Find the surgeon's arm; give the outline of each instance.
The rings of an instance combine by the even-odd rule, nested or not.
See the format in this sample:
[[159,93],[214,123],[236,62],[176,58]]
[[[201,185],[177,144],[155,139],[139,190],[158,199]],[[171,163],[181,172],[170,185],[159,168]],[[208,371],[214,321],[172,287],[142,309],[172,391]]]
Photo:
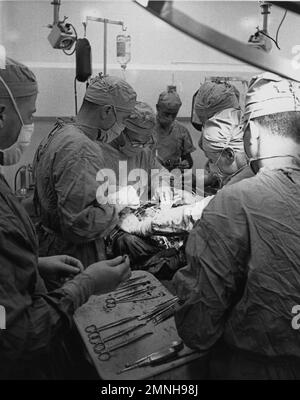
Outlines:
[[20,290],[20,283],[15,283],[15,278],[18,274],[17,268],[14,272],[14,275],[8,275],[8,271],[4,272],[5,268],[1,268],[0,275],[0,279],[5,278],[5,285],[0,284],[0,302],[6,311],[6,330],[0,330],[0,377],[10,376],[11,370],[15,370],[17,366],[29,364],[32,361],[49,350],[53,339],[60,340],[62,334],[71,326],[73,313],[78,306],[84,303],[93,292],[94,288],[94,284],[91,278],[82,275],[76,279],[76,290],[70,289],[70,284],[58,290],[47,294],[42,280],[38,277],[38,281],[36,285],[36,289],[30,294],[32,288],[28,288]]
[[68,156],[68,160],[61,160],[55,164],[54,171],[56,178],[55,187],[57,195],[58,211],[63,232],[62,233],[74,242],[80,242],[94,239],[100,236],[104,236],[113,228],[117,221],[118,209],[112,205],[108,204],[99,204],[96,199],[97,189],[102,182],[97,182],[97,178],[99,171],[105,168],[101,159],[101,151],[96,148],[88,148],[84,147],[78,152]]
[[244,283],[246,274],[245,270],[246,260],[249,253],[247,237],[247,222],[240,206],[232,198],[227,202],[226,196],[217,195],[203,212],[202,219],[198,221],[189,236],[186,248],[186,253],[188,265],[177,272],[173,279],[176,291],[183,304],[176,314],[176,323],[179,334],[188,346],[202,350],[206,350],[213,346],[223,333],[228,311],[237,300]]
[[33,360],[51,350],[52,340],[59,341],[66,336],[73,322],[73,315],[76,309],[87,301],[91,294],[101,294],[114,289],[122,281],[130,276],[129,260],[123,261],[121,257],[92,264],[85,271],[66,283],[59,289],[47,293],[43,282],[37,273],[34,277],[34,255],[24,252],[26,263],[28,270],[32,265],[32,281],[29,287],[24,287],[20,290],[22,283],[15,280],[19,275],[25,277],[17,270],[21,267],[11,268],[8,261],[9,268],[0,268],[0,303],[6,310],[6,330],[0,330],[0,377],[9,376],[10,370],[15,370],[18,364],[23,363],[29,365]]

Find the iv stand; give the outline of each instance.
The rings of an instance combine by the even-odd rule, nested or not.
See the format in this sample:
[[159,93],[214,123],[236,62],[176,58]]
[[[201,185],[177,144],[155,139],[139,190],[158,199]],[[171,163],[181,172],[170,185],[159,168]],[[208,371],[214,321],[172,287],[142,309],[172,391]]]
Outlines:
[[100,18],[91,16],[87,16],[85,22],[83,22],[85,32],[86,31],[87,24],[89,20],[90,21],[100,22],[104,24],[104,51],[103,64],[104,64],[103,68],[103,72],[104,76],[106,76],[107,70],[107,25],[109,24],[120,25],[122,26],[122,30],[125,32],[126,28],[123,21],[116,21],[103,18]]

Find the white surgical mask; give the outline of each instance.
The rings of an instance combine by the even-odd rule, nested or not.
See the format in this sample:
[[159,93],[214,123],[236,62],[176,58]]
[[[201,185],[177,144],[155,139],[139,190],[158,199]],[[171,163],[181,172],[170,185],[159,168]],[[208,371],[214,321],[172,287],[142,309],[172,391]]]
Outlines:
[[3,154],[3,165],[6,166],[16,164],[20,161],[22,155],[30,144],[32,135],[34,131],[34,125],[33,123],[31,124],[26,124],[22,125],[17,141],[12,145],[8,148],[4,150],[1,150]]

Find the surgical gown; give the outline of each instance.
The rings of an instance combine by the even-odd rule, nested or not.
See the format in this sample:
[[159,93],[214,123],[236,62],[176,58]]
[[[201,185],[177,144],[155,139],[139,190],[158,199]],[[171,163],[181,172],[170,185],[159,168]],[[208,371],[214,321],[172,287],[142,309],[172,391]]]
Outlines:
[[76,124],[58,122],[52,132],[42,142],[37,151],[34,162],[34,173],[36,186],[35,197],[41,223],[38,230],[39,236],[40,256],[45,256],[59,254],[65,254],[75,257],[81,261],[85,267],[93,263],[106,258],[104,242],[104,236],[115,226],[117,219],[117,213],[114,207],[108,204],[102,205],[97,202],[96,197],[97,190],[100,184],[96,178],[100,180],[102,170],[106,167],[103,152],[100,147],[95,141],[96,137],[88,137]]
[[196,224],[189,237],[186,248],[188,265],[177,272],[173,280],[177,294],[182,299],[183,305],[176,315],[176,324],[180,335],[188,346],[202,350],[221,347],[214,360],[220,360],[213,365],[223,367],[212,369],[213,377],[230,378],[283,378],[300,377],[300,332],[292,327],[293,307],[300,304],[300,170],[271,170],[263,167],[256,176],[226,187],[219,191],[204,211],[201,219]]
[[[151,147],[145,148],[137,153],[135,156],[129,157],[123,153],[118,148],[114,141],[109,144],[99,142],[99,146],[102,150],[106,167],[115,171],[116,181],[117,186],[122,183],[122,177],[126,176],[127,179],[124,184],[133,185],[139,191],[141,202],[150,201],[151,199],[151,194],[154,195],[157,181],[156,178],[161,177],[161,179],[166,185],[170,185],[170,177],[169,173],[160,163],[155,156],[155,149]],[[145,174],[140,176],[132,174],[134,170],[141,170],[145,171]]]
[[175,121],[171,131],[168,135],[160,135],[158,127],[156,130],[156,138],[157,142],[156,146],[159,160],[165,163],[169,160],[172,162],[177,162],[184,156],[191,153],[197,149],[194,146],[188,129],[177,121]]
[[37,270],[38,258],[38,245],[36,233],[29,217],[18,200],[14,195],[2,175],[0,173],[0,305],[6,308],[6,329],[0,331],[0,379],[9,379],[44,378],[55,377],[52,362],[56,360],[58,367],[60,363],[59,347],[63,337],[63,333],[67,334],[72,324],[72,316],[76,308],[87,301],[92,292],[93,282],[87,277],[81,274],[75,278],[77,285],[77,296],[67,288],[75,284],[70,282],[61,288],[50,293],[46,291],[44,283]]

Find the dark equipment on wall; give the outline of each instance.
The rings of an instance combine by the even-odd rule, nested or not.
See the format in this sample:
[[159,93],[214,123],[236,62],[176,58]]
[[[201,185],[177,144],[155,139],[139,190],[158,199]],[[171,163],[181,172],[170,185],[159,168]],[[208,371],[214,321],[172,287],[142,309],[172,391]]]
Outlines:
[[88,80],[92,73],[91,51],[91,47],[89,42],[86,38],[82,38],[77,40],[75,49],[76,59],[76,79],[80,82],[85,82]]
[[86,85],[88,86],[88,80],[92,73],[91,49],[89,41],[85,37],[77,40],[75,48],[76,56],[76,75],[74,81],[74,85],[75,107],[75,114],[77,115],[78,108],[77,101],[77,90],[76,81],[83,82],[87,82]]

